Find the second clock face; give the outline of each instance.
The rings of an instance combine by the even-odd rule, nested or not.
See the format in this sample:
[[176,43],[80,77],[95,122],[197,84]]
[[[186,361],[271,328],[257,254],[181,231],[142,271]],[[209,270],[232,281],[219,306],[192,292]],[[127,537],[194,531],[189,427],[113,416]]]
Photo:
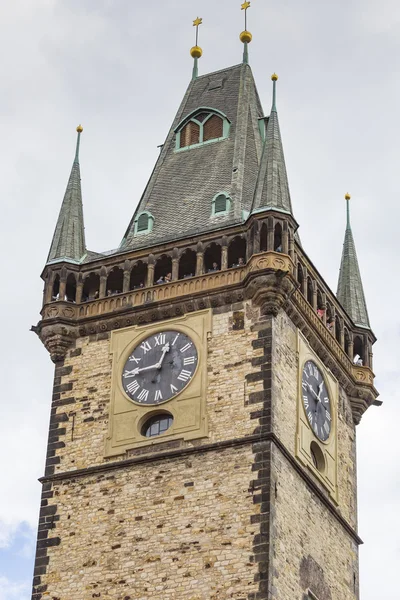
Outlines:
[[122,374],[122,385],[129,398],[136,403],[146,405],[157,405],[170,399],[183,390],[190,382],[196,370],[198,359],[198,355],[195,345],[189,336],[177,331],[163,331],[152,335],[147,338],[134,348],[125,364]]
[[319,368],[313,361],[309,360],[304,365],[302,376],[302,390],[303,402],[306,414],[311,427],[315,435],[322,441],[327,441],[330,435],[332,425],[331,406],[329,395],[324,378]]

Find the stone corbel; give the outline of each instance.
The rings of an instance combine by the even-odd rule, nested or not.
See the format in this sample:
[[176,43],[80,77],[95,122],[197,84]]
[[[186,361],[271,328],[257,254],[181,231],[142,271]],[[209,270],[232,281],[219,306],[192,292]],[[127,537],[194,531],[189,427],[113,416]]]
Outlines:
[[254,303],[260,307],[261,315],[265,316],[270,315],[276,316],[287,301],[296,288],[296,284],[288,271],[278,270],[251,278],[246,287],[246,294],[247,298],[252,299]]
[[33,327],[32,329],[38,336],[48,351],[54,364],[64,359],[67,353],[74,345],[75,341],[78,336],[78,331],[75,326],[61,323],[57,324],[45,325],[41,322],[38,327]]

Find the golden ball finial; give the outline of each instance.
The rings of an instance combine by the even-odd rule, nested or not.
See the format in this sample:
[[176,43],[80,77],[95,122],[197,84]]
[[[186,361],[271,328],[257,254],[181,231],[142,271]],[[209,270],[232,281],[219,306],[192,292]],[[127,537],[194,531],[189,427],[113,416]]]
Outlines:
[[198,46],[197,45],[193,47],[192,47],[190,51],[192,58],[201,58],[201,57],[203,53],[202,49]]
[[345,200],[349,200],[351,199],[351,195],[348,193],[346,193],[345,196]]
[[81,124],[76,128],[76,130],[78,133],[82,133],[83,129],[83,128]]
[[252,35],[249,31],[245,30],[240,35],[240,39],[242,43],[250,43],[252,40]]
[[278,76],[275,72],[271,77],[271,80],[275,82],[278,80]]

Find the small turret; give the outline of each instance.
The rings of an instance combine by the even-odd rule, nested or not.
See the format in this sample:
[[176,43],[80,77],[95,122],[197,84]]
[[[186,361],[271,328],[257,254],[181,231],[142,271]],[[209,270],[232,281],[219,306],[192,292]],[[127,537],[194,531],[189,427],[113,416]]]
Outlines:
[[350,194],[346,194],[345,198],[347,205],[347,221],[338,283],[337,296],[338,299],[356,325],[364,327],[370,328],[370,324],[358,262],[354,240],[350,223]]
[[77,139],[75,156],[71,172],[61,208],[52,241],[47,261],[47,264],[61,261],[65,262],[80,263],[86,252],[83,213],[80,170],[79,159],[80,139],[83,129],[80,124],[77,128]]
[[289,213],[293,216],[285,161],[276,105],[276,85],[279,77],[274,73],[271,77],[273,84],[273,96],[271,112],[266,129],[264,146],[254,198],[253,211],[257,211],[263,209],[271,209],[283,211]]

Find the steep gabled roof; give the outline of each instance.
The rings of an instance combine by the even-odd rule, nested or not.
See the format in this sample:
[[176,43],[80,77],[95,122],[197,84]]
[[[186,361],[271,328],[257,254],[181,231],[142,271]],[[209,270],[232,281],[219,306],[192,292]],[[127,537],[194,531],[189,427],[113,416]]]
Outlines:
[[[262,143],[258,122],[263,114],[251,69],[246,63],[196,78],[190,84],[170,130],[146,189],[124,236],[119,250],[148,246],[223,227],[243,221],[245,216],[251,209],[252,202],[262,149]],[[230,133],[227,139],[179,151],[175,147],[176,127],[196,110],[204,107],[217,110],[224,114],[230,123]],[[219,193],[226,193],[232,200],[232,210],[226,215],[212,218],[212,200]],[[135,236],[135,217],[143,211],[148,211],[154,218],[153,230],[145,235]]]
[[370,328],[370,324],[362,282],[350,220],[349,202],[350,196],[346,194],[347,206],[347,223],[343,248],[338,284],[337,297],[340,302],[355,324],[365,327]]
[[86,252],[83,213],[81,185],[79,157],[80,136],[83,128],[77,127],[78,134],[75,158],[73,164],[67,187],[62,204],[56,226],[47,261],[47,264],[62,261],[80,263]]

